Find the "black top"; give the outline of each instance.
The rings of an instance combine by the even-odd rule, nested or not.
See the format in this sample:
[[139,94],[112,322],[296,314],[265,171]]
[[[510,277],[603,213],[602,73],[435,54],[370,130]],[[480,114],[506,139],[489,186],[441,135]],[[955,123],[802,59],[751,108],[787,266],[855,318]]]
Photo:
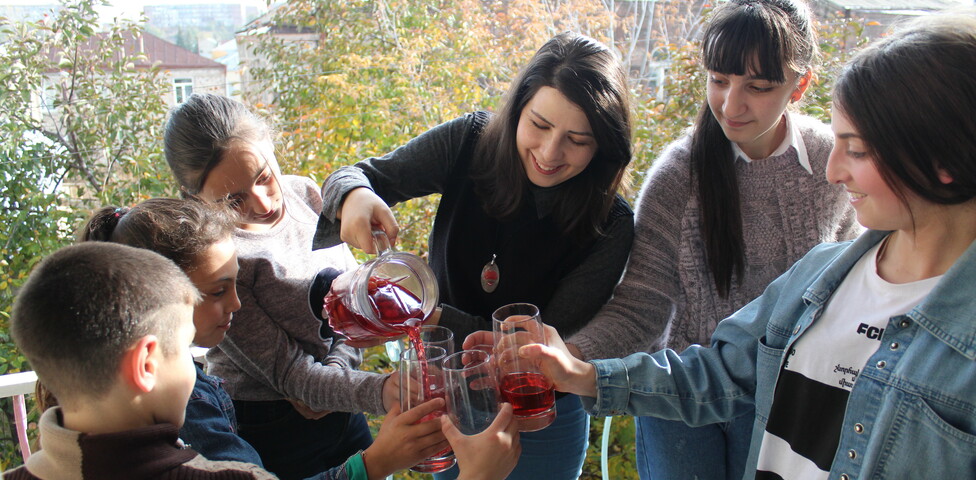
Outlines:
[[[439,323],[452,330],[459,345],[473,330],[491,330],[490,316],[495,309],[508,303],[527,302],[536,304],[542,312],[543,321],[556,327],[563,336],[573,333],[590,320],[609,297],[625,266],[633,238],[633,211],[619,194],[603,227],[605,234],[580,244],[563,235],[550,216],[553,203],[558,200],[559,186],[546,188],[530,187],[519,211],[511,220],[499,221],[484,212],[468,173],[475,145],[490,117],[487,112],[476,112],[431,129],[385,157],[368,159],[333,173],[323,185],[324,206],[312,248],[323,248],[338,243],[339,223],[334,217],[346,193],[357,187],[370,187],[390,205],[407,199],[432,193],[443,193],[429,240],[429,263],[437,278],[443,310]],[[500,272],[497,289],[490,294],[483,291],[480,280],[482,269],[494,256]]]

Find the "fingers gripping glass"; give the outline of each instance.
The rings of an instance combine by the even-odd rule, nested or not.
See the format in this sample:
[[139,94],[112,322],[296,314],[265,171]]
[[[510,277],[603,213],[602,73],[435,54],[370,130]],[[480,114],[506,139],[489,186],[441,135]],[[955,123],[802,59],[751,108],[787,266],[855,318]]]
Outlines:
[[537,431],[549,425],[555,420],[555,397],[553,385],[542,373],[537,363],[520,357],[518,351],[521,346],[532,344],[546,344],[542,321],[537,307],[527,303],[518,303],[502,306],[493,313],[494,354],[497,371],[500,394],[503,400],[512,404],[515,417],[519,423],[519,431]]
[[[402,411],[406,411],[434,398],[445,398],[445,387],[443,365],[446,354],[445,349],[435,346],[426,347],[426,363],[417,357],[417,349],[411,348],[402,352],[399,364],[400,386],[400,401]],[[423,473],[437,473],[451,468],[456,462],[452,449],[448,448],[416,464],[411,470]],[[421,421],[429,421],[441,416],[446,412],[442,409],[434,412],[425,417]]]

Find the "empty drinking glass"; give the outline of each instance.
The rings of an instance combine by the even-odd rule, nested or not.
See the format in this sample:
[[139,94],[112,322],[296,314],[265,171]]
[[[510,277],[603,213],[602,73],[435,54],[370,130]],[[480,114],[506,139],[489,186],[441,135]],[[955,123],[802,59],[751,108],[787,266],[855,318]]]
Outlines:
[[473,435],[484,431],[494,420],[498,413],[499,399],[494,369],[488,353],[480,350],[464,350],[444,358],[443,367],[446,384],[446,396],[448,415],[460,432],[466,435]]

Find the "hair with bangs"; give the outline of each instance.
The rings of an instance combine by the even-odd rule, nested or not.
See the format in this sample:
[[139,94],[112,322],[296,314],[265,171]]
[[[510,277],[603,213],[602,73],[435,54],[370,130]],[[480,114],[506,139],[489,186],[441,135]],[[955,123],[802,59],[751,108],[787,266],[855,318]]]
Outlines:
[[598,149],[584,171],[565,182],[553,212],[554,220],[571,239],[582,240],[600,235],[617,193],[629,189],[628,166],[632,157],[632,128],[627,77],[619,60],[607,46],[587,36],[566,32],[552,38],[541,47],[513,82],[503,106],[492,118],[479,139],[473,157],[471,175],[485,211],[495,218],[508,218],[520,208],[530,183],[517,150],[516,135],[521,112],[542,86],[555,88],[584,112],[593,132]]
[[[801,75],[813,69],[819,55],[816,36],[808,7],[800,0],[731,0],[715,9],[704,31],[701,47],[702,63],[707,70],[732,75],[753,75],[775,83],[787,82],[786,70]],[[741,204],[732,146],[712,112],[706,99],[699,112],[692,136],[690,158],[693,173],[697,180],[707,261],[719,294],[727,298],[734,277],[743,275],[745,249],[742,230]]]
[[[896,29],[892,34],[862,50],[844,67],[836,82],[833,94],[834,108],[844,114],[862,138],[875,165],[885,182],[899,197],[906,208],[908,191],[932,203],[949,205],[969,202],[976,196],[976,105],[976,11],[971,8],[952,13],[919,18]],[[950,175],[952,182],[945,184],[939,178],[940,171]]]

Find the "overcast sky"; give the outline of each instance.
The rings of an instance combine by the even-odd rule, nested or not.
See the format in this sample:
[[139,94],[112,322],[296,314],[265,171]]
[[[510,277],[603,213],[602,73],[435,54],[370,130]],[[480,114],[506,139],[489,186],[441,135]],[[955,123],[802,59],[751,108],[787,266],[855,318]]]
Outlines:
[[[262,12],[268,8],[265,0],[143,0],[109,0],[114,5],[110,7],[95,7],[101,14],[104,20],[110,20],[115,17],[121,16],[136,19],[145,5],[150,5],[207,4],[212,3],[219,3],[240,4],[248,6],[256,6]],[[0,5],[51,5],[58,4],[57,0],[0,0]]]

